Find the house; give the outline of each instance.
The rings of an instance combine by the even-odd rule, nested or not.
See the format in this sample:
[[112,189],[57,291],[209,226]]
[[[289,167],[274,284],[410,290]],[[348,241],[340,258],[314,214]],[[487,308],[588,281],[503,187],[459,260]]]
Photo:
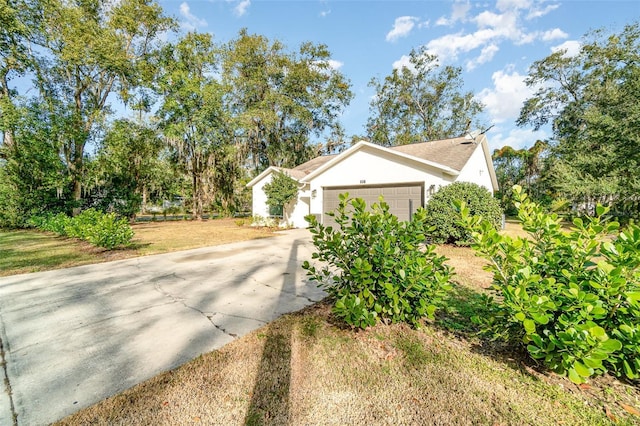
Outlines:
[[309,226],[304,217],[312,213],[325,225],[333,224],[332,218],[326,214],[337,207],[339,194],[346,192],[352,197],[364,198],[368,205],[378,201],[380,194],[390,206],[390,211],[402,220],[408,220],[416,209],[423,206],[440,187],[459,181],[472,182],[482,186],[493,193],[499,188],[485,134],[477,134],[449,139],[391,147],[385,147],[361,141],[339,154],[317,157],[292,169],[269,167],[246,185],[252,189],[253,197],[252,209],[254,216],[268,217],[270,213],[263,188],[271,179],[272,174],[277,171],[284,172],[299,182],[298,198],[285,207],[285,219],[288,225],[300,228]]

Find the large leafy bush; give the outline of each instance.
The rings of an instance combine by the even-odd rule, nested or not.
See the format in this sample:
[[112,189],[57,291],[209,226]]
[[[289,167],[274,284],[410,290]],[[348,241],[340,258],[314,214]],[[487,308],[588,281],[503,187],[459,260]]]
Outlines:
[[347,194],[341,194],[338,208],[332,214],[340,229],[320,225],[313,216],[307,216],[316,250],[312,257],[324,263],[323,268],[317,269],[308,262],[304,262],[303,267],[311,279],[319,283],[335,300],[334,313],[349,324],[363,328],[374,324],[379,320],[395,322],[405,322],[415,325],[424,317],[432,317],[446,290],[451,288],[449,281],[453,271],[444,263],[446,258],[435,253],[433,245],[425,245],[425,212],[422,208],[416,212],[411,221],[402,222],[389,211],[389,207],[382,199],[368,210],[365,202],[361,199],[349,199]]
[[601,206],[596,207],[597,216],[584,219],[574,219],[572,228],[566,231],[557,215],[544,212],[540,206],[529,200],[520,187],[514,187],[514,202],[524,230],[528,232],[528,238],[513,238],[499,234],[491,224],[471,215],[469,209],[462,204],[461,211],[464,224],[473,237],[472,247],[477,254],[489,260],[487,269],[493,273],[493,289],[498,298],[487,300],[492,314],[475,319],[487,333],[511,343],[524,345],[530,355],[558,373],[567,374],[573,382],[580,383],[590,376],[607,372],[633,379],[640,379],[640,227],[632,225],[620,233],[618,223],[604,220],[609,209]]
[[465,229],[459,222],[459,214],[453,203],[458,200],[464,201],[472,214],[481,216],[497,229],[501,225],[502,211],[499,201],[485,188],[474,183],[462,182],[456,182],[440,188],[426,204],[426,226],[434,229],[430,233],[433,242],[441,244],[443,243],[463,245],[468,245],[471,240],[470,232]]
[[59,235],[82,239],[90,242],[91,244],[111,250],[117,247],[129,245],[130,244],[134,234],[127,220],[119,218],[113,213],[106,214],[94,209],[88,209],[73,218],[61,213],[55,215],[39,216],[32,217],[29,221],[30,225],[42,230],[59,234]]

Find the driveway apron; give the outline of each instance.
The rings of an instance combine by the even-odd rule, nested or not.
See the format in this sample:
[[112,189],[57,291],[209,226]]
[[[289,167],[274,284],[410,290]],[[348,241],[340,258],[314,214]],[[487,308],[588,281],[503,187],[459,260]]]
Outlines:
[[0,333],[3,364],[0,375],[4,380],[4,388],[0,395],[0,425],[38,425],[50,423],[205,353],[214,350],[286,313],[298,310],[323,298],[325,294],[306,279],[300,266],[303,260],[310,259],[313,248],[308,230],[290,230],[270,238],[80,267],[0,278]]

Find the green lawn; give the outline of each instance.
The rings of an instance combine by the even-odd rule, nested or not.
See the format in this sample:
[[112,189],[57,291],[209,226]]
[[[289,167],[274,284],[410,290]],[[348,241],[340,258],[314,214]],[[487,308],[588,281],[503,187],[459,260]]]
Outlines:
[[1,230],[0,235],[0,276],[54,269],[98,262],[102,261],[99,250],[95,249],[87,243],[30,230]]
[[135,236],[131,247],[124,249],[118,249],[110,251],[94,247],[85,242],[31,230],[0,230],[0,276],[48,270],[154,254],[222,244],[272,236],[272,231],[248,226],[238,226],[235,219],[217,219],[204,221],[176,221],[140,223],[133,225]]

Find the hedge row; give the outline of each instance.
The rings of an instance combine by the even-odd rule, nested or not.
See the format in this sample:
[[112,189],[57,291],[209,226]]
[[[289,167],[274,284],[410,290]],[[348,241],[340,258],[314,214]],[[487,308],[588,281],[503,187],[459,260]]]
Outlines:
[[133,237],[134,233],[126,219],[120,219],[113,213],[104,213],[94,209],[89,209],[74,217],[69,217],[63,213],[59,213],[55,215],[38,216],[32,217],[29,221],[30,225],[44,231],[52,232],[62,236],[82,239],[87,241],[96,246],[105,248],[110,250],[115,248],[129,245]]

